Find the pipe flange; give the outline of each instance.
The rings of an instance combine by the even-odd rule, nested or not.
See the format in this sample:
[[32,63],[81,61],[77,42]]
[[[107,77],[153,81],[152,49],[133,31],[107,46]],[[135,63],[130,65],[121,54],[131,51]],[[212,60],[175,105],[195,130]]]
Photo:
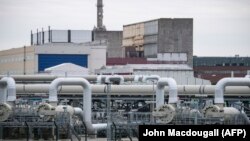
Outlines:
[[37,112],[40,117],[43,118],[44,121],[49,121],[52,117],[53,119],[53,113],[51,112],[55,111],[55,108],[51,105],[47,103],[44,103],[40,104],[37,108]]
[[174,106],[169,104],[166,104],[158,108],[153,111],[153,115],[156,119],[158,123],[162,123],[166,124],[171,122],[174,118],[176,114],[176,111]]
[[0,103],[0,121],[2,122],[7,120],[10,116],[12,112],[12,108],[9,104],[5,103]]
[[202,112],[205,118],[206,117],[221,117],[223,112],[219,106],[215,105],[211,105],[206,107],[202,110]]

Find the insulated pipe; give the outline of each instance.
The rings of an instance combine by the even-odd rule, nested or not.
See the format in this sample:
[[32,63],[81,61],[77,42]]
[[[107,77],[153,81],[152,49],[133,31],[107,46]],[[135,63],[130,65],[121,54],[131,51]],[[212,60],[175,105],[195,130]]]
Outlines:
[[104,84],[102,82],[104,81],[101,81],[107,77],[104,75],[100,75],[98,76],[97,77],[97,84]]
[[164,105],[164,88],[165,86],[169,86],[169,97],[168,104],[176,104],[178,100],[177,95],[178,91],[177,93],[177,86],[176,81],[172,78],[160,78],[157,84],[156,95],[156,108],[158,108],[163,105]]
[[135,75],[134,78],[134,82],[137,83],[140,81],[141,78],[142,80],[143,76],[141,75]]
[[16,101],[16,87],[15,80],[11,77],[3,77],[0,81],[1,86],[0,89],[0,102],[12,102]]
[[[152,95],[154,94],[156,89],[156,84],[153,88],[151,85],[111,85],[110,95]],[[178,95],[182,95],[203,96],[214,96],[215,90],[215,85],[179,85],[177,86],[178,90]],[[18,84],[16,85],[17,95],[27,94],[30,95],[38,95],[40,96],[49,92],[49,84]],[[250,87],[244,86],[227,86],[225,90],[225,95],[228,96],[250,96]],[[60,94],[63,95],[82,95],[83,89],[81,86],[62,86],[60,90]],[[106,95],[106,85],[91,85],[93,95]],[[167,95],[169,91],[168,87],[164,87],[165,95]]]
[[224,78],[222,79],[216,84],[215,91],[214,103],[220,107],[223,107],[224,101],[224,95],[225,87],[230,86],[250,86],[250,79],[248,78]]
[[[16,80],[14,81],[32,81],[41,82],[48,81],[52,81],[57,78],[62,78],[62,76],[52,75],[12,75],[10,76]],[[98,75],[81,75],[79,76],[74,76],[72,77],[77,77],[77,78],[79,77],[87,79],[89,81],[97,81],[97,79]],[[125,81],[132,81],[134,80],[134,76],[132,75],[121,75],[123,76]],[[5,77],[4,75],[0,75],[0,78]]]
[[154,80],[158,81],[160,78],[160,76],[156,75],[152,75],[148,76],[143,76],[142,82],[144,82],[144,83],[148,81],[149,80]]
[[[82,109],[77,107],[75,107],[74,110],[74,114],[80,116],[80,118],[82,118],[84,122],[84,114]],[[107,128],[107,124],[105,123],[101,123],[97,124],[92,124],[94,129],[98,129],[98,130],[102,129],[106,129]]]
[[82,119],[84,119],[83,112],[83,110],[82,109],[78,107],[74,107],[74,113],[75,115],[79,115]]
[[250,125],[250,121],[248,117],[245,113],[241,113],[240,115],[242,116],[246,123],[246,124]]
[[7,82],[5,81],[0,80],[0,103],[6,103],[7,101],[7,94],[5,88],[6,90]]
[[91,112],[92,97],[91,86],[89,82],[85,79],[83,78],[57,78],[50,84],[49,93],[49,102],[56,102],[58,101],[57,94],[57,88],[62,85],[79,85],[83,87],[83,107],[84,119],[83,119],[87,127],[89,133],[90,132],[94,132],[95,129],[94,128],[92,124],[91,117]]
[[245,78],[250,78],[250,75],[246,75]]
[[112,75],[110,76],[106,76],[105,81],[105,83],[109,83],[113,82],[117,80],[119,81],[119,84],[123,84],[124,82],[124,77],[119,75]]

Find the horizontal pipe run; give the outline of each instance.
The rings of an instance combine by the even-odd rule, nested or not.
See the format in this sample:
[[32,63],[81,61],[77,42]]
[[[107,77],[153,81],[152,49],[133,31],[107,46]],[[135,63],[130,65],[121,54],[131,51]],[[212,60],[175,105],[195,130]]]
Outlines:
[[[116,94],[123,95],[154,95],[156,90],[156,85],[144,85],[111,85],[111,89],[110,94],[113,95],[118,95]],[[178,95],[194,95],[198,94],[203,95],[210,95],[214,96],[215,90],[215,86],[213,85],[178,85],[177,88],[178,91]],[[31,94],[48,93],[49,91],[49,84],[17,84],[16,87],[17,90],[17,94]],[[225,90],[225,95],[228,96],[250,96],[250,88],[246,86],[227,86]],[[63,86],[59,87],[59,94],[82,95],[83,89],[81,86]],[[106,85],[91,85],[93,95],[106,95],[106,90],[105,92]],[[166,96],[169,92],[168,86],[167,85],[164,90]]]
[[[64,77],[64,76],[48,75],[11,75],[9,76],[15,79],[15,81],[35,81],[40,82],[49,81],[53,81],[54,79]],[[75,77],[78,78],[76,77],[80,78],[79,77],[87,79],[89,81],[97,81],[97,79],[98,75],[84,75],[82,76],[72,76],[70,77]],[[123,76],[125,81],[134,81],[134,77],[136,76],[130,75],[121,75],[119,76]],[[0,80],[3,77],[5,77],[5,75],[0,75]]]

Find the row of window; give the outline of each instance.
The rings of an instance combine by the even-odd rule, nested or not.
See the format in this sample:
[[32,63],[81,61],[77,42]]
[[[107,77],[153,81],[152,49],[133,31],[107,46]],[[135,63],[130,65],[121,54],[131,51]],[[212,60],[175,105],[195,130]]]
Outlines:
[[[23,62],[24,58],[22,55],[21,57],[12,57],[14,58],[10,57],[3,57],[0,59],[0,63],[4,63],[19,62]],[[34,60],[34,55],[28,55],[25,57],[26,59],[26,61],[33,60]]]
[[[231,74],[232,71],[197,71],[201,74]],[[245,74],[248,72],[246,71],[233,71],[234,74]]]
[[194,66],[250,66],[250,63],[223,63],[221,64],[217,63],[212,64],[214,65],[209,64],[208,65],[205,61],[204,63],[195,63]]
[[[0,75],[5,75],[18,74],[23,74],[23,70],[11,70],[9,71],[0,71]],[[33,72],[34,71],[28,70],[26,70],[26,74],[32,74]]]

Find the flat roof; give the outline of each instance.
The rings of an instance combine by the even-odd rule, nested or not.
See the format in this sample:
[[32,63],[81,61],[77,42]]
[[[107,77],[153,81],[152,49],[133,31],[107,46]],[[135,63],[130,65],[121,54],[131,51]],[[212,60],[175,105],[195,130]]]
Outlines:
[[134,25],[144,23],[156,21],[163,20],[193,20],[193,18],[157,18],[159,19],[154,19],[140,22],[133,23],[131,24],[123,25],[123,27]]

